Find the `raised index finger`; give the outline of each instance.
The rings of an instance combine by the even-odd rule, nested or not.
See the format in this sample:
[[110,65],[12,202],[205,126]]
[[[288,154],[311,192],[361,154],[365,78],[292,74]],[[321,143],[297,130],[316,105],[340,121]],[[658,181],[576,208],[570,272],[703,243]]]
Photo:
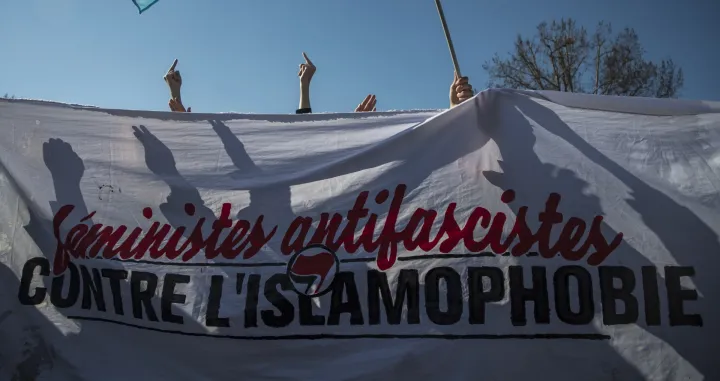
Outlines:
[[305,52],[302,53],[305,60],[307,64],[314,66],[312,62],[311,60],[310,62],[310,60]]
[[173,63],[168,71],[168,73],[170,73],[174,71],[176,66],[178,62],[178,59],[175,59]]

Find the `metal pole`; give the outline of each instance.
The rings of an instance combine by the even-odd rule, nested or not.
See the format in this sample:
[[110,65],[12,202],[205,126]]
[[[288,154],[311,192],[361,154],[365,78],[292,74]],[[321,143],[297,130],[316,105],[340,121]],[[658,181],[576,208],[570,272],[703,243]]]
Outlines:
[[455,71],[460,78],[461,74],[459,66],[450,34],[445,18],[444,14],[440,0],[435,0],[437,8],[439,14],[446,39],[450,52]]

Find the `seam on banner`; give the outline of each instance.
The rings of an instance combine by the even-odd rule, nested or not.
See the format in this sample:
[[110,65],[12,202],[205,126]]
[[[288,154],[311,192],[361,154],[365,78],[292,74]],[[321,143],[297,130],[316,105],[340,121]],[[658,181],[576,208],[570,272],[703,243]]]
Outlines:
[[[287,262],[257,262],[253,263],[223,262],[182,262],[162,261],[112,258],[108,260],[122,263],[139,264],[161,266],[192,267],[240,267],[245,268],[268,267],[283,267],[287,266]],[[490,252],[482,252],[473,254],[457,254],[449,253],[413,255],[398,257],[398,261],[406,262],[411,261],[454,259],[485,258],[504,257],[512,256],[511,252],[506,252],[500,255]],[[376,257],[361,257],[359,258],[347,258],[338,261],[341,263],[367,263],[376,261]],[[527,257],[536,257],[540,254],[536,252],[530,252],[525,255]],[[84,258],[84,260],[95,261],[105,261],[97,258]]]
[[343,112],[335,113],[331,112],[306,114],[299,115],[295,114],[266,114],[229,112],[207,113],[181,113],[166,111],[107,108],[90,105],[85,105],[38,99],[0,99],[0,103],[15,103],[36,106],[65,108],[75,110],[106,113],[115,116],[154,119],[169,121],[190,121],[199,122],[211,119],[223,121],[234,120],[256,120],[287,123],[296,122],[310,122],[343,119],[364,119],[412,114],[438,114],[446,112],[451,109],[391,110],[367,113]]
[[365,334],[361,335],[339,334],[322,334],[257,336],[223,335],[177,331],[144,326],[102,318],[75,316],[66,316],[70,320],[99,322],[119,325],[132,328],[177,335],[223,339],[266,341],[291,340],[345,340],[368,339],[431,339],[454,340],[558,340],[586,340],[603,341],[612,339],[609,335],[590,333],[559,334],[555,333],[525,334],[469,334],[465,335],[455,334]]

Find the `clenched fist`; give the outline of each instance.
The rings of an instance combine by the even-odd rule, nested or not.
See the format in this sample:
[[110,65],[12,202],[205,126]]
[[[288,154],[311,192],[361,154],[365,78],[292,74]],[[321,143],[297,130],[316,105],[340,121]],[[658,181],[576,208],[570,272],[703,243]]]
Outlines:
[[471,86],[468,81],[468,77],[459,77],[456,71],[454,75],[454,80],[450,88],[450,92],[449,96],[451,108],[456,106],[473,97],[474,94]]

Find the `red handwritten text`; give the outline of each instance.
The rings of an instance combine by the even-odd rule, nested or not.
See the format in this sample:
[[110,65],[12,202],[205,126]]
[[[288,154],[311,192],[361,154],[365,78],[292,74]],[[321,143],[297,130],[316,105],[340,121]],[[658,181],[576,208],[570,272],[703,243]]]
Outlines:
[[[558,238],[552,242],[552,230],[564,221],[564,216],[557,211],[562,196],[555,193],[549,195],[544,210],[538,214],[539,227],[534,232],[528,225],[528,206],[520,206],[509,235],[502,232],[508,216],[501,212],[494,213],[482,207],[475,207],[461,227],[455,216],[456,203],[450,203],[442,213],[435,210],[418,208],[413,212],[404,228],[397,228],[407,185],[396,186],[391,199],[389,190],[382,190],[374,198],[375,203],[382,205],[390,199],[387,215],[380,224],[378,214],[370,213],[366,206],[370,193],[366,191],[358,195],[352,208],[345,213],[322,213],[313,230],[314,221],[311,217],[297,216],[289,225],[282,238],[279,250],[285,255],[292,254],[311,244],[322,244],[337,252],[341,250],[349,254],[359,252],[377,253],[376,263],[380,270],[387,270],[397,262],[399,244],[409,251],[415,251],[449,253],[461,244],[470,252],[491,251],[498,254],[509,252],[516,257],[526,254],[534,248],[544,259],[559,256],[570,261],[577,261],[587,257],[587,264],[595,266],[601,264],[621,243],[623,234],[619,233],[609,242],[601,232],[602,216],[595,216],[590,225],[578,217],[569,217],[560,230]],[[230,219],[231,204],[223,204],[219,218],[209,222],[212,228],[205,228],[206,218],[199,218],[192,232],[183,227],[173,228],[169,225],[154,221],[146,232],[137,226],[127,236],[128,227],[124,225],[116,227],[84,223],[95,215],[94,211],[61,238],[60,227],[74,209],[73,205],[65,205],[54,216],[53,229],[57,244],[53,269],[55,275],[64,272],[71,258],[96,258],[130,260],[166,258],[188,262],[202,251],[206,259],[213,260],[220,257],[229,260],[236,259],[241,253],[243,259],[251,259],[269,242],[278,230],[277,225],[268,231],[263,226],[264,215],[259,216],[254,222]],[[500,200],[507,204],[515,200],[515,192],[507,189]],[[195,214],[194,205],[186,203],[185,212],[189,217]],[[437,218],[443,219],[438,230],[433,235],[432,228]],[[145,208],[142,215],[149,220],[152,216],[152,208]],[[485,233],[479,237],[476,233],[477,228],[485,229]]]

